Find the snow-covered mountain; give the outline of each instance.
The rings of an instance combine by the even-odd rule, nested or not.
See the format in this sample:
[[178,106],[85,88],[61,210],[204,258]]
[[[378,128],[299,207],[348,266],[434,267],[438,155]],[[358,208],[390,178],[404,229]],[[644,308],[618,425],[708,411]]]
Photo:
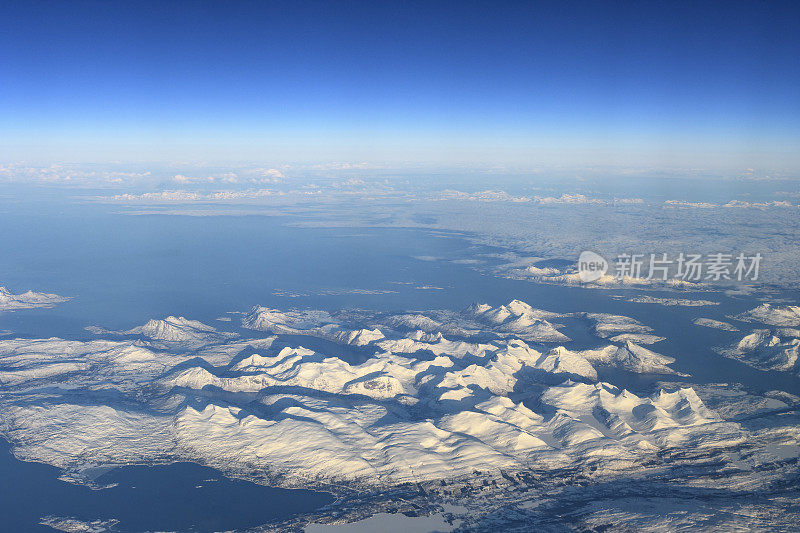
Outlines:
[[[231,474],[289,487],[345,487],[366,492],[410,485],[429,494],[454,485],[450,497],[463,499],[473,484],[503,491],[566,479],[599,482],[688,474],[699,456],[703,465],[722,465],[725,474],[775,464],[775,447],[796,441],[800,430],[787,422],[772,428],[752,429],[735,418],[745,404],[786,409],[788,404],[770,398],[725,400],[737,396],[675,383],[635,392],[613,384],[614,370],[675,376],[674,358],[651,351],[623,335],[652,335],[650,327],[626,316],[577,313],[572,316],[597,343],[587,348],[553,341],[559,328],[549,321],[566,317],[514,300],[501,306],[475,305],[462,312],[434,310],[389,314],[361,310],[335,313],[257,308],[244,318],[246,325],[275,334],[268,338],[244,339],[193,320],[172,316],[123,332],[139,339],[75,341],[55,338],[0,340],[0,432],[12,443],[16,457],[58,466],[77,479],[100,466],[192,460]],[[764,350],[797,356],[797,339],[787,337],[796,330],[781,328],[748,334],[736,347],[743,357]],[[706,404],[708,397],[724,414]]]
[[295,334],[306,333],[327,324],[335,322],[328,312],[312,310],[299,310],[283,311],[266,307],[256,306],[242,320],[242,325],[247,328],[279,334]]
[[0,312],[5,311],[13,311],[19,309],[42,308],[50,308],[57,304],[68,301],[71,298],[61,296],[54,294],[34,292],[30,290],[20,294],[15,294],[10,291],[4,286],[0,286]]
[[792,372],[800,375],[800,330],[793,328],[778,328],[774,329],[758,329],[743,337],[733,346],[719,350],[722,354],[742,361],[758,369]]
[[209,335],[213,336],[218,334],[215,328],[194,320],[190,320],[183,317],[179,317],[169,316],[162,320],[150,320],[140,329],[143,335],[152,339],[171,342],[190,342],[200,340],[205,340]]
[[773,326],[794,327],[800,326],[800,306],[775,306],[768,303],[764,303],[751,310],[734,317],[736,319],[748,322],[759,322],[764,324]]
[[96,326],[90,326],[85,329],[99,335],[107,334],[116,335],[139,335],[159,345],[168,345],[174,348],[180,347],[190,349],[198,348],[206,345],[218,343],[237,336],[235,333],[219,331],[213,327],[196,320],[192,320],[182,317],[169,316],[163,319],[151,319],[143,325],[124,331],[112,331]]
[[575,352],[594,364],[618,368],[639,373],[668,374],[674,374],[678,373],[667,365],[675,362],[674,358],[658,354],[629,340],[620,345],[610,345],[600,348]]
[[494,330],[505,333],[515,335],[524,340],[543,342],[565,342],[570,339],[558,330],[548,319],[557,318],[558,314],[536,309],[525,303],[518,300],[513,300],[507,304],[495,308],[487,304],[476,304],[469,309],[477,318],[492,325]]

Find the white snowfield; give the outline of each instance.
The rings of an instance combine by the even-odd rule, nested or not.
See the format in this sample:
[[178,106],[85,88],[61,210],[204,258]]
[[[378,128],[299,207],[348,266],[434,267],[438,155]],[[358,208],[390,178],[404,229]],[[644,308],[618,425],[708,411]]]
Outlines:
[[[673,374],[672,360],[629,341],[611,345],[602,336],[650,329],[624,316],[586,315],[599,337],[595,348],[574,351],[546,340],[535,343],[522,337],[556,339],[557,327],[542,324],[559,317],[515,300],[504,306],[475,305],[462,313],[431,311],[398,316],[363,312],[281,311],[256,307],[243,323],[277,334],[269,338],[230,340],[228,335],[194,321],[171,317],[134,329],[150,339],[183,344],[179,351],[144,344],[142,340],[105,340],[19,339],[0,341],[0,428],[20,458],[48,463],[77,474],[95,466],[187,460],[207,464],[228,473],[262,479],[285,486],[308,486],[315,483],[345,483],[368,488],[464,477],[474,473],[581,468],[620,473],[656,459],[660,453],[725,449],[747,441],[748,431],[708,409],[692,388],[678,386],[643,397],[598,379],[597,368],[621,368],[634,372]],[[294,344],[297,333],[324,337],[333,343],[324,353]],[[433,324],[444,324],[447,331],[475,331],[475,336],[449,339],[441,332],[423,331]],[[186,352],[186,343],[207,343]]]
[[12,311],[21,309],[42,308],[51,308],[57,304],[68,301],[71,298],[52,294],[29,291],[19,294],[13,294],[5,287],[0,285],[0,312],[7,311]]

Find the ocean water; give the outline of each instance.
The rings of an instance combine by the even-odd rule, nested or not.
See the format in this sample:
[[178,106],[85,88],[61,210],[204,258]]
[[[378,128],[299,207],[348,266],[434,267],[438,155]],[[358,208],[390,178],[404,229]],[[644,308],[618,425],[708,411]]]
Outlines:
[[[465,235],[403,228],[324,228],[296,227],[297,218],[273,216],[188,216],[115,214],[99,208],[31,213],[11,207],[0,215],[0,240],[5,246],[0,258],[0,282],[15,292],[31,289],[74,297],[57,307],[0,314],[0,331],[7,330],[4,336],[92,338],[85,326],[98,325],[111,329],[128,329],[152,319],[175,315],[203,321],[221,329],[237,329],[237,316],[225,313],[246,311],[253,305],[326,309],[360,308],[390,311],[463,308],[476,301],[499,305],[516,297],[538,308],[561,312],[591,311],[627,315],[643,322],[667,339],[650,348],[677,359],[674,369],[690,374],[692,383],[737,382],[754,391],[781,389],[800,394],[800,384],[794,375],[759,371],[716,354],[711,348],[730,344],[742,334],[694,326],[694,317],[722,319],[754,307],[753,301],[716,294],[680,294],[682,298],[704,298],[722,302],[717,306],[687,308],[625,302],[635,291],[577,289],[500,278],[462,260],[475,259],[491,262],[485,255],[499,250],[474,244]],[[16,461],[3,441],[0,445],[0,506],[5,526],[17,531],[33,530],[40,517],[52,514],[86,519],[117,518],[122,530],[208,530],[246,527],[312,510],[331,501],[330,495],[308,491],[289,491],[226,479],[208,468],[186,464],[151,467],[127,467],[107,473],[102,482],[119,484],[100,491],[58,481],[55,468]],[[604,377],[635,392],[649,394],[663,377],[617,373]],[[564,332],[574,340],[567,346],[582,347],[603,342],[589,336],[581,319],[563,319]],[[232,316],[232,322],[215,321],[220,316]]]
[[119,519],[116,529],[127,532],[154,531],[217,531],[252,527],[268,521],[286,518],[301,512],[308,512],[332,502],[334,497],[327,493],[300,489],[294,490],[262,486],[246,481],[228,479],[210,468],[190,463],[180,463],[156,466],[130,466],[114,469],[95,480],[111,487],[98,490],[58,480],[59,470],[47,465],[19,461],[13,457],[6,442],[0,439],[0,509],[3,530],[11,532],[40,531],[53,531],[49,526],[39,525],[40,518],[49,516],[74,517],[85,521]]
[[[626,302],[626,297],[643,294],[634,290],[589,290],[500,278],[490,273],[488,263],[481,268],[458,262],[466,259],[493,260],[484,256],[498,250],[475,244],[461,234],[398,228],[339,228],[295,227],[296,218],[269,216],[219,216],[125,215],[109,213],[99,208],[78,213],[38,214],[0,213],[0,240],[8,245],[0,256],[0,281],[14,291],[33,289],[74,298],[51,309],[33,309],[0,314],[0,329],[10,332],[5,336],[93,338],[84,328],[96,324],[109,329],[130,329],[151,319],[174,315],[199,320],[222,329],[236,327],[236,315],[231,322],[215,321],[227,313],[248,311],[254,304],[284,309],[296,307],[332,310],[358,308],[386,311],[441,309],[458,310],[478,301],[498,305],[516,298],[542,309],[560,312],[605,312],[633,317],[654,328],[654,333],[667,338],[653,348],[678,359],[675,369],[692,374],[693,382],[741,382],[761,391],[777,387],[794,392],[799,390],[795,377],[775,372],[762,372],[718,355],[710,348],[729,344],[742,335],[693,325],[696,316],[723,320],[756,306],[751,299],[733,298],[717,293],[680,293],[679,297],[718,300],[719,306],[684,307]],[[599,341],[586,335],[584,323],[564,318],[565,332],[574,339],[572,346],[583,347]],[[643,390],[653,381],[651,376],[633,375],[622,384]],[[648,292],[653,296],[670,297],[675,293]],[[799,295],[786,293],[786,297],[796,300]]]

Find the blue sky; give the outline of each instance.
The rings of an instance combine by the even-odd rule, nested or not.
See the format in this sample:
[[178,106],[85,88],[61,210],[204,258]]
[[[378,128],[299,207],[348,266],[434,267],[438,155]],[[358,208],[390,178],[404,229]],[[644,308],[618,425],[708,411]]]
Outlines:
[[510,164],[647,164],[657,166],[771,165],[797,170],[800,136],[800,8],[796,3],[764,2],[519,2],[33,2],[8,2],[0,26],[0,159],[134,160],[237,159],[308,162],[338,160]]

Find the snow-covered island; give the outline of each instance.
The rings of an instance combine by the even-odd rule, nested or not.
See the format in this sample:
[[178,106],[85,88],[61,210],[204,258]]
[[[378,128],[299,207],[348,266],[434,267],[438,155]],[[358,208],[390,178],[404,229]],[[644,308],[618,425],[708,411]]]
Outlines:
[[29,290],[23,293],[15,294],[5,287],[0,285],[0,312],[7,311],[13,311],[21,309],[44,308],[50,308],[57,304],[68,301],[70,298],[55,294],[36,292]]

